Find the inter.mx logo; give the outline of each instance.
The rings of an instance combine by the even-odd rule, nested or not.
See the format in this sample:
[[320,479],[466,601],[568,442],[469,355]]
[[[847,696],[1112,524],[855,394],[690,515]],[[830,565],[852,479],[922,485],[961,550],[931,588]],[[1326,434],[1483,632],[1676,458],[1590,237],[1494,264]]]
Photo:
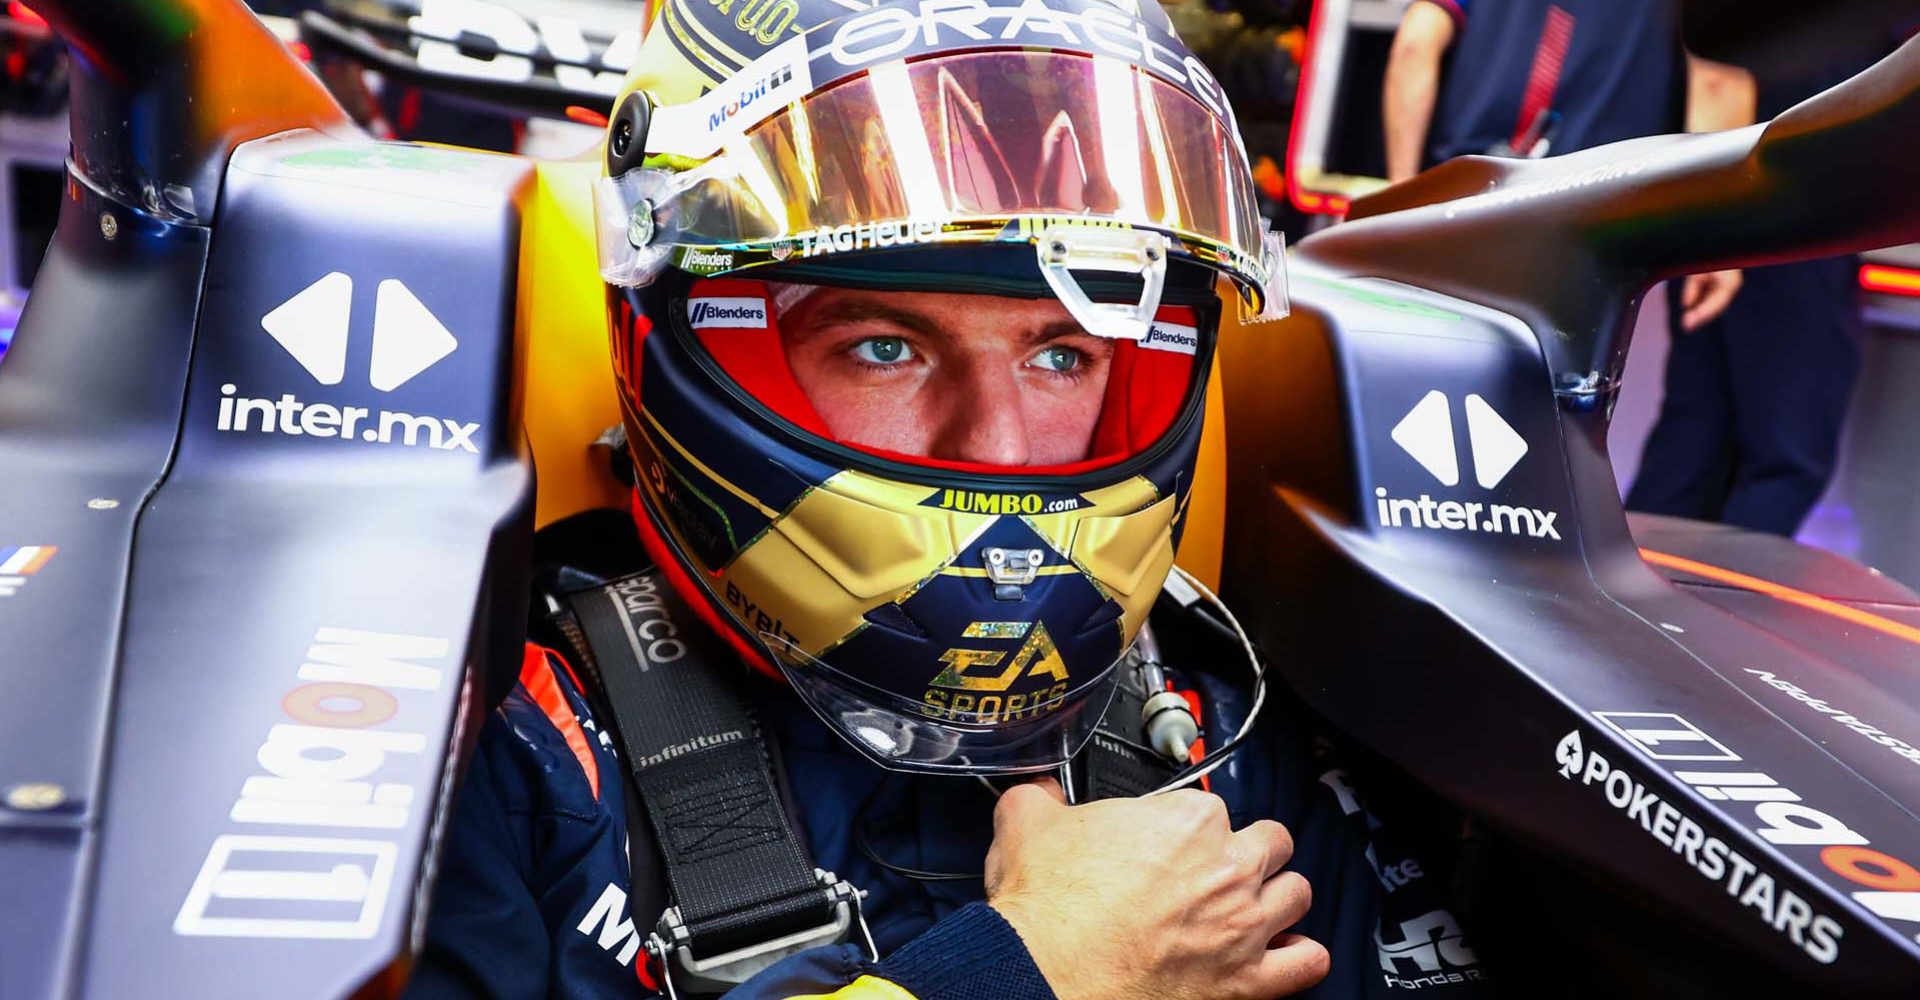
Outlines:
[[[222,384],[217,426],[220,431],[266,433],[381,444],[424,445],[434,449],[478,452],[472,439],[480,424],[386,409],[305,401],[290,392],[273,399],[241,396],[235,383]],[[322,386],[336,386],[344,382],[353,286],[349,275],[332,271],[261,317],[260,326]],[[459,342],[401,281],[387,278],[377,288],[369,385],[379,392],[393,392],[455,351]]]
[[[1390,497],[1385,486],[1375,490],[1379,523],[1384,527],[1409,528],[1512,535],[1560,540],[1555,524],[1558,512],[1504,504],[1434,499],[1424,492],[1417,500]],[[1439,389],[1428,392],[1390,431],[1391,439],[1444,487],[1457,487],[1462,483],[1450,398]],[[1478,394],[1468,394],[1463,403],[1475,481],[1482,490],[1495,489],[1529,451],[1528,443]]]

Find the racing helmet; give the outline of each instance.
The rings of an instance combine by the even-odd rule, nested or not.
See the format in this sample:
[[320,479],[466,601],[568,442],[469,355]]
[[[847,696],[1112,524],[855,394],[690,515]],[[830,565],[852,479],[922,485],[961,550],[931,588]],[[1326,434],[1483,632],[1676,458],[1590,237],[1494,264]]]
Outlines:
[[[1248,320],[1284,316],[1283,249],[1256,212],[1249,166],[1220,86],[1174,35],[1159,7],[1097,0],[743,0],[738,10],[697,0],[668,0],[654,22],[608,128],[607,173],[594,192],[601,272],[609,287],[613,358],[636,482],[634,510],[643,540],[674,587],[754,665],[783,677],[824,722],[883,768],[987,775],[1061,765],[1090,737],[1119,683],[1118,668],[1173,565],[1198,448],[1216,331],[1227,308]],[[1080,330],[1113,345],[1087,454],[1054,464],[1011,466],[891,451],[837,436],[796,379],[782,330],[821,287],[1058,300]]]

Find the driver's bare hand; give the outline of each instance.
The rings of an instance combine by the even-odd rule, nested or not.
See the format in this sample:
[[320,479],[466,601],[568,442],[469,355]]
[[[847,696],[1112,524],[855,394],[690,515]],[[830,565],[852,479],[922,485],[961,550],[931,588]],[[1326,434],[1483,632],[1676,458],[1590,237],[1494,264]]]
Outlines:
[[1068,807],[1056,783],[1049,780],[1014,787],[1002,795],[995,813],[995,834],[985,867],[987,900],[1015,927],[1058,997],[1069,1000],[1267,1000],[1301,991],[1326,976],[1330,956],[1319,943],[1284,931],[1305,916],[1312,892],[1302,875],[1280,871],[1292,856],[1292,837],[1281,824],[1264,820],[1233,832],[1223,800],[1209,793],[1189,789],[1149,798],[1108,800]]

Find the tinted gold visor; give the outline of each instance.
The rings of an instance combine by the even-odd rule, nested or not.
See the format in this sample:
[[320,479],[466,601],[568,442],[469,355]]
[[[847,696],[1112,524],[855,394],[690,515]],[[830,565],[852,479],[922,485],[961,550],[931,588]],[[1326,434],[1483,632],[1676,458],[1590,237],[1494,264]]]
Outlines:
[[[1091,257],[1153,259],[1161,251],[1199,259],[1236,280],[1250,304],[1263,299],[1278,267],[1277,250],[1256,210],[1247,166],[1225,118],[1174,86],[1122,60],[1063,52],[1002,49],[882,64],[790,105],[722,144],[720,154],[686,171],[636,170],[604,182],[601,200],[603,272],[612,283],[637,284],[667,265],[706,275],[780,261],[901,245],[1012,240],[1040,243],[1061,227],[1084,237],[1063,242]],[[1157,235],[1132,242],[1118,235],[1132,228]],[[1115,230],[1108,238],[1083,238],[1098,229]]]

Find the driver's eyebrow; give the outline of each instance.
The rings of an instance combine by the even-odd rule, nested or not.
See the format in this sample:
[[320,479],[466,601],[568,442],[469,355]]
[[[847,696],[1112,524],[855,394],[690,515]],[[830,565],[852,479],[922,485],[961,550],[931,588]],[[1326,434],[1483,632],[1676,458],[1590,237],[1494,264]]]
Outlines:
[[1029,344],[1040,344],[1063,338],[1074,336],[1092,336],[1076,321],[1069,319],[1048,323],[1030,332],[1026,338]]
[[[922,313],[866,298],[844,298],[822,305],[807,325],[815,329],[841,324],[875,321],[888,323],[924,337],[939,338],[955,336],[955,332],[937,320]],[[1083,327],[1076,321],[1068,319],[1051,322],[1029,330],[1022,339],[1030,345],[1038,345],[1066,337],[1085,334]]]
[[877,300],[853,297],[840,299],[822,305],[819,311],[806,325],[816,330],[833,325],[873,321],[885,322],[926,337],[951,337],[951,332],[934,319],[918,312],[899,308]]

